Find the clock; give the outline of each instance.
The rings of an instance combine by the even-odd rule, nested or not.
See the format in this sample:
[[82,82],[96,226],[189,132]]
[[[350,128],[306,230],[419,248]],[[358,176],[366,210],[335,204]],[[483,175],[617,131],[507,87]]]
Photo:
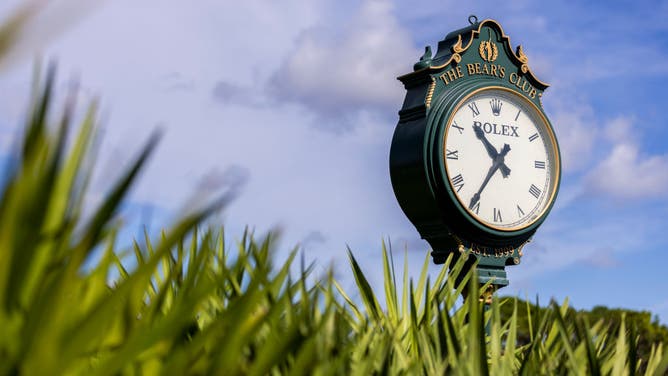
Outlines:
[[500,25],[494,20],[479,21],[472,16],[469,26],[449,33],[438,45],[438,51],[433,55],[429,46],[413,67],[414,71],[398,78],[404,85],[406,93],[390,148],[390,175],[394,192],[400,207],[418,231],[421,237],[429,242],[435,263],[443,263],[451,253],[459,254],[466,250],[475,255],[481,282],[493,279],[496,285],[507,285],[505,266],[519,264],[522,248],[548,216],[558,193],[561,170],[559,148],[552,126],[543,109],[542,96],[548,85],[537,79],[528,67],[528,59],[519,45],[515,50]]
[[523,230],[541,219],[554,200],[558,185],[560,167],[556,139],[545,116],[533,103],[512,90],[499,86],[490,86],[471,92],[455,106],[451,116],[446,122],[443,140],[443,158],[451,195],[455,198],[459,210],[481,225],[494,230],[509,232]]

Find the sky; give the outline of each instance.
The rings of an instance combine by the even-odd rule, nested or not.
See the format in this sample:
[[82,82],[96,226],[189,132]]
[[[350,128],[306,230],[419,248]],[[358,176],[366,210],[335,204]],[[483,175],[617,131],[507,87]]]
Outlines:
[[[650,311],[668,325],[668,252],[668,101],[662,89],[668,85],[668,1],[545,2],[525,1],[486,2],[369,0],[251,0],[241,1],[109,0],[93,5],[83,0],[55,0],[44,6],[18,40],[13,53],[0,64],[0,152],[7,155],[25,112],[35,57],[58,62],[60,92],[78,82],[83,103],[100,97],[103,136],[91,202],[102,194],[156,128],[165,132],[160,144],[122,214],[129,226],[157,228],[213,192],[235,189],[239,195],[216,219],[224,223],[229,236],[239,238],[246,225],[260,233],[279,228],[282,233],[280,258],[296,245],[320,272],[332,266],[351,292],[354,282],[347,266],[346,247],[350,247],[375,287],[382,284],[381,243],[389,241],[399,265],[405,253],[414,277],[430,249],[397,205],[390,183],[388,161],[390,144],[405,92],[396,77],[410,72],[427,44],[434,48],[448,32],[467,26],[470,14],[499,21],[514,47],[521,43],[537,78],[550,84],[543,97],[544,108],[553,125],[560,145],[563,165],[561,188],[554,209],[526,248],[520,265],[507,268],[510,284],[499,293],[547,301],[568,299],[575,308],[586,309],[599,305]],[[5,0],[0,5],[0,20],[4,20],[27,1]],[[431,265],[428,271],[434,276],[441,266]]]

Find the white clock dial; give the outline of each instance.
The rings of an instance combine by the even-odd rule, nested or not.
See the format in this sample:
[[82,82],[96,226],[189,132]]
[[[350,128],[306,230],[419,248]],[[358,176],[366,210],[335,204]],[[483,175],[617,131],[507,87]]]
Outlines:
[[450,185],[461,206],[476,220],[489,227],[500,230],[515,231],[529,226],[542,216],[554,198],[559,176],[559,159],[555,138],[542,113],[531,102],[508,89],[498,87],[485,89],[475,92],[459,104],[447,126],[444,141],[444,159]]

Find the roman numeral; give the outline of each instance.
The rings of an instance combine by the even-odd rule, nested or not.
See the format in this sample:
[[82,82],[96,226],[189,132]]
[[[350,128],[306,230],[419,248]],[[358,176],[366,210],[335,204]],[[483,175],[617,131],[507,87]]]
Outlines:
[[519,205],[517,205],[518,216],[521,217],[523,217],[525,214]]
[[521,108],[516,115],[515,119],[513,120],[517,121],[519,116],[521,112]]
[[452,178],[451,182],[452,184],[455,188],[458,193],[464,186],[463,177],[460,175],[462,174],[459,174]]
[[452,126],[458,129],[459,133],[462,134],[464,130],[464,128],[459,126],[458,125],[455,120],[454,122],[453,120],[453,122]]
[[494,222],[502,222],[502,218],[500,210],[496,208],[494,208]]
[[446,158],[449,159],[458,160],[458,150],[451,151],[447,149],[446,150]]
[[471,208],[470,209],[475,212],[476,215],[480,214],[479,213],[480,205],[480,201],[479,201]]
[[545,169],[546,165],[544,161],[535,161],[535,168],[541,169]]
[[541,193],[541,191],[539,188],[532,184],[530,187],[529,192],[531,194],[536,198],[539,198]]
[[475,102],[470,103],[472,104],[468,104],[468,107],[472,110],[473,114],[473,117],[478,116],[480,112]]
[[531,142],[538,138],[539,137],[537,133],[535,133],[529,137],[529,141]]

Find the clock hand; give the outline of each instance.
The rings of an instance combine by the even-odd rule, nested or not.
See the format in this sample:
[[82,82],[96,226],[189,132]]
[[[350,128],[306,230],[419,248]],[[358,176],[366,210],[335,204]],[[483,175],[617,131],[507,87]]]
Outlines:
[[485,145],[485,149],[487,149],[487,153],[492,160],[494,160],[498,154],[495,149],[489,141],[487,141],[487,137],[485,137],[485,133],[479,125],[474,125],[473,127],[473,131],[478,139],[478,140],[482,141],[482,144]]
[[[485,147],[490,158],[494,161],[499,154],[494,147],[487,139],[487,137],[485,137],[485,133],[479,125],[473,125],[473,131],[475,132],[475,136],[480,140]],[[500,167],[501,169],[501,173],[505,179],[510,175],[510,169],[502,162]]]
[[[481,127],[474,125],[473,128],[477,138],[481,140],[486,149],[488,154],[493,161],[495,161],[499,154],[494,147],[486,138],[485,133]],[[510,173],[510,169],[502,162],[500,167],[503,177],[506,178]],[[509,145],[508,148],[509,151]]]
[[485,133],[481,127],[479,126],[474,125],[473,128],[477,138],[482,141],[486,149],[489,156],[494,160],[497,156],[498,154],[496,150],[486,138]]
[[509,175],[511,171],[512,170],[506,166],[504,159],[505,155],[510,151],[510,147],[508,144],[504,144],[504,146],[501,152],[498,156],[499,168],[501,171],[503,178],[507,178]]
[[472,210],[475,205],[480,199],[480,195],[487,184],[493,175],[499,167],[498,163],[493,163],[489,170],[488,171],[487,175],[478,191],[474,194],[470,202],[469,209]]
[[[498,153],[483,182],[480,188],[474,195],[471,200],[469,207],[472,210],[475,205],[480,199],[480,195],[488,183],[491,178],[498,169],[501,169],[503,175],[505,179],[510,173],[510,169],[505,165],[504,160],[505,155],[511,150],[509,144],[504,144],[502,151]],[[507,173],[504,173],[504,167],[505,169]]]
[[504,164],[501,164],[500,167],[501,172],[503,177],[506,178],[509,176],[511,170]]
[[503,163],[503,159],[507,153],[511,150],[510,145],[506,144],[505,143],[500,153],[499,154],[500,160],[501,158],[501,163]]

